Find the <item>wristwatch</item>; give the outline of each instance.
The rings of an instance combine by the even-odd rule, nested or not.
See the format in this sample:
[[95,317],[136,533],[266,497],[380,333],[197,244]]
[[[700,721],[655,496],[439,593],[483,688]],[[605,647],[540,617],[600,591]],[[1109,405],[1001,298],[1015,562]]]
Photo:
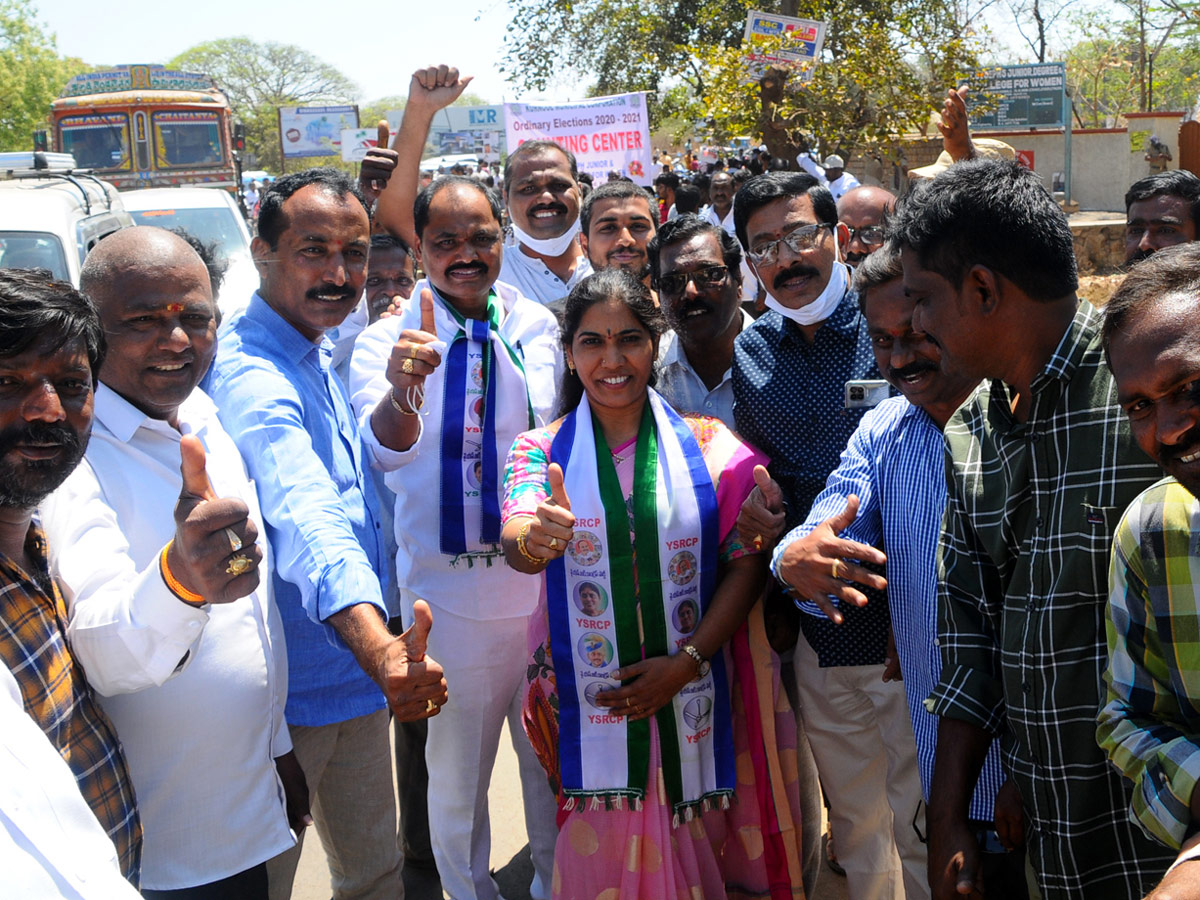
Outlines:
[[683,647],[682,651],[688,654],[698,665],[698,673],[696,677],[698,679],[706,677],[709,673],[710,669],[710,664],[708,660],[704,658],[694,645],[688,644]]

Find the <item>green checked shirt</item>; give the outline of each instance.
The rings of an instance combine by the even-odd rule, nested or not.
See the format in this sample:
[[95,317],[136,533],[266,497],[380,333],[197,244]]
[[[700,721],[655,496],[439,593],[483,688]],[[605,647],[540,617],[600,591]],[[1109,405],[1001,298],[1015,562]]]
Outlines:
[[939,636],[944,671],[928,703],[934,713],[964,720],[1002,737],[1004,765],[1022,795],[1031,861],[1046,900],[1140,898],[1165,871],[1173,857],[1128,820],[1129,785],[1108,763],[1095,741],[1095,718],[1106,657],[1103,627],[1111,533],[1128,502],[1162,475],[1133,442],[1099,343],[1099,314],[1084,302],[1042,373],[1033,381],[1030,419],[1022,424],[1012,416],[1010,391],[999,381],[982,385],[947,424],[946,433],[948,502],[940,549]]
[[1200,776],[1200,537],[1200,501],[1174,479],[1165,479],[1140,495],[1127,510],[1117,529],[1111,566],[1107,634],[1110,659],[1105,674],[1107,701],[1099,716],[1098,740],[1115,766],[1134,782],[1132,811],[1148,834],[1178,849],[1190,822],[1189,802]]

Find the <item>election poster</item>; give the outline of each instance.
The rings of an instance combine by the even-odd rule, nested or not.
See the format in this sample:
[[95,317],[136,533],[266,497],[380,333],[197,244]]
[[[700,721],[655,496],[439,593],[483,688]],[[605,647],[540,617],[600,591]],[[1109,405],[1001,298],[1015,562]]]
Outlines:
[[[340,137],[341,159],[348,162],[362,162],[368,150],[376,146],[378,142],[378,127],[370,128],[343,129]],[[395,139],[396,129],[392,128],[390,132],[391,139]]]
[[601,183],[610,171],[615,171],[642,185],[650,184],[654,175],[645,94],[639,92],[566,103],[508,103],[504,104],[507,146],[510,153],[527,140],[550,139],[576,155],[580,172],[587,172]]
[[743,39],[747,49],[745,81],[759,81],[769,66],[782,66],[794,69],[792,81],[803,82],[810,80],[823,46],[827,26],[825,22],[778,15],[757,10],[749,10]]
[[359,125],[358,106],[311,106],[307,107],[278,107],[282,154],[285,159],[301,157],[328,156],[339,156],[342,130],[357,129]]

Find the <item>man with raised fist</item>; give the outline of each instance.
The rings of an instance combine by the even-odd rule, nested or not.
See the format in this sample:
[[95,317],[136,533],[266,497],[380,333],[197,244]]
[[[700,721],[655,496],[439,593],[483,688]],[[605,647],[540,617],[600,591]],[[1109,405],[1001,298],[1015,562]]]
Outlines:
[[[113,726],[97,702],[66,635],[67,606],[49,571],[47,541],[34,515],[38,503],[59,486],[82,459],[93,420],[93,385],[104,351],[103,331],[93,305],[68,283],[54,281],[48,272],[0,269],[0,664],[0,692],[18,702],[64,760],[104,835],[85,816],[58,772],[33,766],[41,749],[34,740],[23,745],[24,723],[0,731],[6,789],[0,793],[0,817],[6,838],[23,848],[21,853],[4,853],[4,891],[15,896],[44,896],[73,889],[79,897],[120,896],[117,868],[136,887],[140,870],[142,832],[125,757]],[[57,834],[69,834],[78,843],[69,847],[52,845]],[[24,785],[22,772],[34,771],[39,783]]]
[[[216,310],[205,265],[186,241],[161,228],[137,227],[119,232],[95,248],[84,265],[80,282],[97,307],[109,342],[95,397],[95,424],[85,460],[42,507],[54,573],[61,582],[70,610],[68,638],[125,747],[145,829],[141,888],[146,897],[170,897],[187,888],[189,897],[266,898],[266,860],[293,845],[279,779],[295,802],[297,819],[308,813],[304,788],[283,717],[287,680],[279,618],[258,570],[264,557],[254,491],[237,450],[218,422],[212,402],[196,386],[215,352]],[[224,835],[196,853],[196,832]]]
[[[396,898],[402,889],[389,738],[388,706],[399,720],[435,715],[448,699],[440,665],[424,657],[431,621],[427,605],[415,603],[413,628],[397,637],[387,629],[387,578],[375,491],[365,470],[373,461],[386,471],[391,463],[364,445],[345,390],[331,366],[332,343],[325,332],[339,325],[359,301],[365,279],[371,225],[362,196],[347,174],[331,169],[311,169],[278,179],[261,199],[258,235],[251,246],[262,283],[243,314],[222,324],[220,349],[210,380],[221,421],[237,445],[256,485],[272,553],[271,579],[287,639],[289,670],[287,716],[295,750],[313,798],[312,813],[329,861],[335,898]],[[289,897],[299,853],[297,848],[272,861],[269,869],[271,898]]]
[[[527,672],[526,629],[538,601],[539,581],[506,567],[500,545],[500,504],[506,456],[518,434],[551,420],[563,361],[553,314],[498,278],[504,249],[496,196],[475,179],[454,175],[442,177],[421,191],[399,222],[399,234],[413,234],[427,278],[414,287],[415,303],[367,328],[357,341],[350,368],[350,390],[366,444],[388,471],[385,482],[395,494],[396,571],[406,623],[417,597],[427,599],[438,623],[429,645],[455,689],[455,701],[428,724],[429,832],[443,892],[455,900],[495,900],[498,894],[488,866],[490,843],[487,791],[503,725],[507,718],[518,756],[535,879],[531,894],[537,900],[550,894],[556,832],[553,795],[529,743],[521,733],[521,698]],[[466,85],[453,68],[437,67],[415,73],[397,147],[401,159],[391,184],[416,184],[419,155],[409,143],[409,117],[416,109],[445,106]]]

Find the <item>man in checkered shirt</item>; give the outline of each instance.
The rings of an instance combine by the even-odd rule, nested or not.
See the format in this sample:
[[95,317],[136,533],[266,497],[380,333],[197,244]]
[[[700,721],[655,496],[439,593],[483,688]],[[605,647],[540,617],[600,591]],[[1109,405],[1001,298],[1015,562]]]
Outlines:
[[979,857],[967,826],[967,806],[989,741],[1000,735],[1006,772],[1019,789],[1025,812],[1029,858],[1045,900],[1139,898],[1170,864],[1171,856],[1128,820],[1129,785],[1108,763],[1095,741],[1095,719],[1106,652],[1102,627],[1113,529],[1124,508],[1159,475],[1134,444],[1101,350],[1098,312],[1077,300],[1075,258],[1067,220],[1034,173],[1010,161],[976,160],[957,164],[912,192],[898,207],[890,238],[901,250],[906,290],[916,303],[913,324],[942,348],[945,367],[985,381],[946,424],[948,506],[940,546],[939,635],[944,671],[927,704],[941,718],[928,816],[930,881],[936,899],[975,889]]
[[1099,717],[1098,740],[1114,765],[1134,784],[1130,814],[1153,838],[1174,849],[1185,849],[1160,889],[1176,897],[1200,897],[1200,789],[1200,583],[1196,566],[1200,526],[1200,320],[1200,244],[1163,249],[1134,269],[1106,307],[1102,337],[1121,402],[1138,445],[1169,475],[1138,496],[1118,524],[1111,566],[1107,631],[1110,659],[1105,675],[1108,695]]

